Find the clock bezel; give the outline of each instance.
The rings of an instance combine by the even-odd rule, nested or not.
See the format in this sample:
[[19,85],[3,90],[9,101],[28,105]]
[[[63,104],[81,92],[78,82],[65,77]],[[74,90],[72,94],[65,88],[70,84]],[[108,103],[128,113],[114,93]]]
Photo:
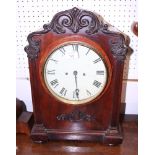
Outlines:
[[[51,43],[47,48],[45,52],[46,52],[45,57],[42,58],[41,61],[40,73],[41,81],[45,91],[51,96],[55,98],[55,100],[59,101],[60,102],[65,104],[76,105],[81,105],[90,103],[94,102],[100,98],[106,91],[109,85],[110,85],[112,74],[112,70],[110,61],[108,57],[102,47],[95,42],[85,37],[83,37],[75,35],[75,36],[70,37],[66,37],[62,39],[60,39],[56,41]],[[48,59],[52,53],[56,51],[59,48],[66,45],[67,44],[80,44],[85,46],[91,49],[97,54],[101,57],[106,69],[107,74],[106,83],[103,89],[98,93],[94,96],[94,97],[79,101],[78,103],[75,101],[64,99],[59,96],[52,90],[53,92],[49,91],[52,89],[48,88],[48,87],[45,81],[46,81],[44,77],[44,68]]]

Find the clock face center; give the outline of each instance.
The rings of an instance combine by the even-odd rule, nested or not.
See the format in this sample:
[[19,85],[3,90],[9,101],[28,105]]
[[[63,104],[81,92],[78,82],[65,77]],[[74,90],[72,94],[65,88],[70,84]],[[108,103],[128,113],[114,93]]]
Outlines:
[[73,75],[77,76],[76,75],[79,73],[77,71],[73,71]]
[[44,78],[45,84],[49,91],[51,95],[55,96],[57,99],[70,104],[81,104],[86,103],[93,100],[94,99],[102,92],[106,85],[108,76],[107,71],[106,64],[102,57],[98,54],[97,50],[94,49],[83,43],[71,43],[73,42],[66,44],[61,46],[61,45],[56,49],[51,51],[50,55],[49,56],[46,60],[44,67]]

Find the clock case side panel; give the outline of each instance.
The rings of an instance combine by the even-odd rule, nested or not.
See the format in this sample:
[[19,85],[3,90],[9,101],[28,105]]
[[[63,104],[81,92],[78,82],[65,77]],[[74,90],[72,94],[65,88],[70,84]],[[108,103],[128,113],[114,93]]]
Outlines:
[[122,34],[117,32],[112,32],[108,30],[102,30],[102,33],[99,33],[95,36],[93,35],[95,41],[99,43],[105,50],[108,57],[111,63],[112,67],[112,78],[111,83],[108,89],[109,89],[111,98],[109,100],[111,104],[112,108],[109,112],[111,113],[109,118],[110,124],[109,122],[109,126],[106,131],[106,137],[110,137],[119,134],[117,135],[121,135],[120,138],[120,139],[124,138],[122,136],[120,122],[120,117],[121,101],[122,83],[123,79],[124,61],[126,58],[126,57],[128,50],[128,42]]
[[[110,61],[111,61],[113,67],[112,71],[113,73],[112,75],[114,80],[111,81],[111,87],[113,87],[113,89],[109,90],[111,93],[112,100],[109,101],[110,104],[111,102],[111,109],[113,109],[112,111],[108,111],[111,113],[109,119],[108,117],[109,123],[110,121],[109,127],[106,132],[101,133],[101,134],[103,138],[104,133],[105,135],[104,137],[114,135],[119,135],[120,131],[118,119],[119,119],[119,111],[118,113],[120,106],[120,97],[122,78],[116,78],[122,76],[123,65],[123,61],[121,59],[121,61],[114,57],[108,53]],[[47,135],[51,135],[50,138],[53,139],[62,139],[62,137],[66,137],[66,138],[63,139],[68,139],[67,137],[71,137],[70,136],[71,133],[66,134],[66,135],[63,133],[59,134],[62,136],[58,136],[58,133],[56,130],[55,132],[57,136],[55,136],[53,135],[53,131],[51,130],[48,131],[48,134],[44,134],[47,133],[45,126],[43,125],[44,123],[42,115],[42,113],[46,113],[48,111],[47,108],[44,110],[43,110],[41,105],[40,100],[38,97],[39,93],[39,89],[41,89],[37,83],[39,80],[36,75],[39,75],[37,66],[39,65],[38,59],[34,59],[36,60],[29,60],[30,68],[31,81],[32,91],[33,95],[32,96],[36,99],[33,99],[34,111],[36,119],[36,124],[32,131],[32,134],[35,142],[35,138],[36,136],[38,137],[36,133],[40,132],[39,135],[42,135],[41,138],[43,141],[47,140]],[[99,140],[98,136],[94,134],[94,138],[90,138],[89,135],[87,136],[82,135],[81,137],[86,137],[80,139],[90,139]],[[95,41],[97,42],[100,41],[98,40],[103,41],[100,36],[100,40],[94,38],[98,38],[97,35],[95,35],[91,38]],[[108,52],[108,47],[105,47],[105,43],[104,45],[102,45]],[[121,139],[121,136],[117,136],[120,142]],[[98,108],[101,109],[102,109],[102,107]],[[63,36],[66,37],[66,36],[67,35]],[[87,37],[86,34],[85,37]],[[41,129],[42,127],[42,131]]]
[[[74,8],[64,13],[63,11],[55,16],[50,24],[44,25],[44,30],[42,31],[32,33],[28,36],[28,40],[29,44],[25,49],[28,55],[29,60],[31,84],[33,100],[34,114],[36,122],[32,131],[32,139],[35,141],[45,141],[48,139],[68,139],[68,141],[70,136],[74,140],[73,136],[78,137],[76,133],[69,133],[59,132],[52,130],[48,130],[45,128],[42,113],[48,111],[47,107],[43,110],[40,102],[40,98],[42,98],[42,94],[40,94],[39,89],[43,87],[40,86],[38,75],[39,75],[38,70],[39,60],[38,58],[42,56],[45,46],[47,46],[56,39],[68,36],[77,35],[83,36],[93,40],[98,43],[104,48],[105,48],[110,61],[112,65],[112,77],[111,86],[109,86],[110,98],[109,100],[110,106],[108,107],[110,111],[106,111],[110,113],[108,118],[109,122],[109,126],[108,126],[106,131],[102,131],[96,134],[93,130],[89,132],[87,130],[77,134],[81,135],[81,139],[79,135],[79,140],[97,140],[109,143],[114,143],[116,144],[121,143],[122,139],[121,133],[119,125],[119,115],[121,94],[122,76],[125,56],[127,52],[127,47],[125,43],[125,40],[123,35],[117,32],[113,32],[108,29],[108,25],[101,23],[93,13],[86,11],[82,11],[76,8]],[[66,25],[70,23],[67,15],[72,14],[71,19],[75,22],[71,22],[71,25]],[[81,21],[81,25],[75,24],[79,18]],[[58,22],[61,16],[61,24]],[[74,16],[78,14],[82,14],[76,17]],[[45,119],[47,122],[48,115]],[[86,20],[82,19],[86,16]],[[44,101],[48,103],[48,99]],[[96,138],[98,134],[100,138]],[[86,133],[89,133],[87,138]],[[62,17],[64,18],[64,23],[63,21]],[[90,21],[93,20],[93,22]]]

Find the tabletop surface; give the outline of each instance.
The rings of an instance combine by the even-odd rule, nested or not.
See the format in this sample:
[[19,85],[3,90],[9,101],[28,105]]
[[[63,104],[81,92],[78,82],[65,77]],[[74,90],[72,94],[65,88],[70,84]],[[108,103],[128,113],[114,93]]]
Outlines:
[[16,144],[16,149],[17,155],[138,155],[138,122],[134,120],[135,121],[132,120],[128,121],[123,121],[123,124],[124,140],[122,144],[118,146],[106,146],[100,143],[94,142],[89,142],[69,141],[51,141],[43,144],[39,144],[33,143],[29,136],[22,134],[17,134],[16,139],[17,137]]

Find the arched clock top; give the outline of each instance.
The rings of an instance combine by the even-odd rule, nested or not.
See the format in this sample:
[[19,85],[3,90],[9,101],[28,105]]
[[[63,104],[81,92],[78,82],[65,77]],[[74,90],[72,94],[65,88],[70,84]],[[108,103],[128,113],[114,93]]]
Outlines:
[[28,35],[28,37],[27,37],[29,45],[25,47],[25,50],[29,59],[29,60],[33,60],[37,58],[40,51],[40,40],[35,38],[35,36],[39,36],[45,34],[49,32],[58,34],[59,35],[68,33],[69,34],[80,34],[91,36],[91,35],[102,34],[109,36],[109,44],[111,51],[111,52],[116,59],[122,61],[125,59],[127,52],[128,46],[126,43],[126,35],[118,31],[110,30],[111,25],[100,19],[95,13],[74,7],[74,8],[64,11],[57,13],[53,18],[49,24],[47,24],[43,25],[43,30],[34,32]]

